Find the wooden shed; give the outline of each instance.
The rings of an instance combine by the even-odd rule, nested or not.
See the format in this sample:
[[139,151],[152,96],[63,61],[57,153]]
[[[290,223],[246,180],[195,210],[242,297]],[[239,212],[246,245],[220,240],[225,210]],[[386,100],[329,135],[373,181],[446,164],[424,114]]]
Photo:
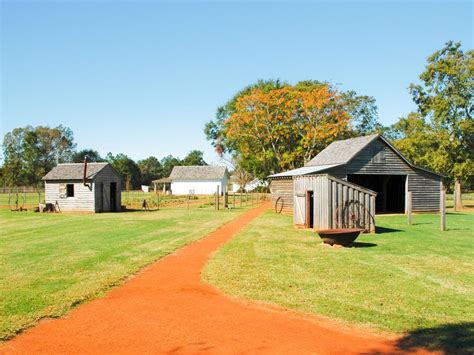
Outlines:
[[122,179],[115,169],[108,163],[68,163],[66,164],[59,164],[43,177],[45,184],[45,202],[50,203],[58,207],[60,211],[91,212],[115,212],[121,210],[121,201]]
[[270,187],[273,205],[277,202],[282,203],[282,212],[290,214],[294,212],[295,196],[295,188],[294,181],[296,177],[323,174],[327,174],[342,181],[376,192],[375,213],[406,213],[408,191],[412,192],[412,205],[413,211],[439,211],[440,191],[443,187],[442,176],[433,172],[416,166],[411,163],[381,135],[376,134],[366,136],[333,142],[314,158],[301,168],[273,175],[269,177],[271,181]]
[[314,175],[298,176],[293,179],[294,191],[294,210],[293,215],[295,224],[307,228],[313,228],[317,230],[344,228],[364,228],[366,231],[375,232],[375,202],[377,194],[375,192],[352,183],[339,179],[327,174]]

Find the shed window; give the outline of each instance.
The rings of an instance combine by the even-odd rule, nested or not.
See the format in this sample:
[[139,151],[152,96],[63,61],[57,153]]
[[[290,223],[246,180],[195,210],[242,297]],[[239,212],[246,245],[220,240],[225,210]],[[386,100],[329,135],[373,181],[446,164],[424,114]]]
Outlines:
[[67,184],[66,187],[66,197],[74,197],[74,184]]

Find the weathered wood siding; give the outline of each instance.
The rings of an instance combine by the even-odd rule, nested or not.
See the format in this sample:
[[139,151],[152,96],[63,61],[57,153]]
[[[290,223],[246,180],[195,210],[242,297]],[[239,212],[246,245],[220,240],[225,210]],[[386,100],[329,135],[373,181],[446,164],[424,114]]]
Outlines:
[[408,175],[408,186],[407,184],[408,191],[412,191],[412,210],[420,212],[429,211],[439,211],[440,205],[440,193],[442,186],[442,180],[439,176],[422,171],[415,171]]
[[[381,140],[375,140],[363,149],[346,165],[329,169],[328,173],[334,176],[342,177],[352,174],[385,175],[405,175],[411,173],[413,170],[402,158]],[[374,159],[382,150],[384,158],[381,162]]]
[[[294,224],[303,226],[306,225],[306,198],[308,190],[313,192],[314,213],[313,217],[314,229],[319,230],[328,229],[341,228],[344,220],[347,222],[347,218],[344,219],[342,214],[344,210],[341,206],[350,205],[350,213],[355,215],[356,220],[360,220],[362,224],[366,226],[366,231],[375,231],[375,199],[376,195],[374,192],[359,186],[326,174],[321,175],[315,175],[294,177]],[[349,225],[346,227],[357,227],[354,225]]]
[[113,210],[111,205],[110,186],[111,182],[116,182],[116,202],[115,211],[121,211],[121,202],[122,180],[112,167],[107,166],[99,172],[94,178],[95,188],[95,212],[108,212]]
[[280,196],[283,201],[283,206],[282,213],[291,215],[293,212],[293,181],[290,177],[285,179],[272,179],[270,183],[271,199],[273,209],[276,202]]
[[[333,168],[328,170],[328,174],[347,180],[347,175],[355,174],[368,175],[407,175],[408,179],[407,191],[411,191],[413,196],[413,203],[412,208],[414,212],[431,211],[439,211],[439,205],[441,177],[435,174],[431,174],[419,169],[415,169],[404,161],[401,157],[380,139],[373,142],[360,151],[353,160],[343,166]],[[375,156],[383,150],[384,160],[376,162]]]
[[[411,190],[413,198],[412,208],[414,212],[431,211],[439,211],[441,177],[410,165],[394,150],[380,138],[370,143],[364,148],[350,161],[346,164],[323,171],[331,176],[347,181],[347,175],[400,175],[407,176],[407,181],[405,193]],[[281,196],[284,200],[284,212],[296,215],[298,211],[293,211],[293,206],[298,202],[292,200],[297,197],[293,192],[292,180],[288,179],[273,179],[270,186],[273,206],[274,206],[276,199]]]
[[[86,187],[82,181],[77,181],[66,180],[62,181],[45,181],[45,202],[55,204],[57,202],[61,211],[81,211],[94,212],[94,186],[90,181]],[[63,192],[66,184],[74,184],[74,197],[66,197]]]

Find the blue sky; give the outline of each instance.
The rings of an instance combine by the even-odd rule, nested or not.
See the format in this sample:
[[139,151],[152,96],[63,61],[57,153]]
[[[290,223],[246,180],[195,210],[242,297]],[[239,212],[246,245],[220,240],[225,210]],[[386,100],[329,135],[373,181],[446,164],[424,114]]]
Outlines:
[[15,127],[29,125],[64,125],[73,129],[78,148],[93,148],[104,154],[122,152],[137,160],[152,155],[160,157],[171,154],[182,157],[191,149],[203,150],[208,161],[218,161],[203,133],[204,123],[214,117],[215,110],[241,88],[259,79],[278,78],[294,83],[306,79],[325,80],[376,98],[382,123],[389,125],[415,108],[406,87],[418,78],[425,65],[427,56],[444,45],[447,40],[462,41],[464,49],[472,48],[473,28],[473,2],[437,1],[407,2],[370,1],[320,2],[235,2],[70,1],[1,1],[1,136]]

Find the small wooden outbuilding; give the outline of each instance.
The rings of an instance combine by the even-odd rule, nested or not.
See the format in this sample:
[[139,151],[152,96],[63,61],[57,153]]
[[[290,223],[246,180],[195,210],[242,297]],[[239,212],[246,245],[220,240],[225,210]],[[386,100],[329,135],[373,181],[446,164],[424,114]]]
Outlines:
[[[372,197],[375,192],[374,206],[364,206],[376,213],[406,213],[408,192],[412,195],[412,210],[417,212],[424,211],[439,211],[440,201],[440,191],[443,187],[443,176],[412,164],[394,147],[382,136],[378,134],[366,136],[333,142],[303,167],[270,176],[270,187],[272,202],[278,209],[285,213],[294,215],[296,225],[301,223],[296,204],[300,195],[311,189],[316,194],[313,187],[307,187],[307,180],[319,180],[314,177],[324,175],[330,180],[338,179],[338,184],[344,186],[350,184],[358,194],[363,193]],[[330,216],[323,217],[329,222],[322,222],[321,228],[332,228],[330,222],[333,217],[335,207],[330,205],[333,197],[325,196],[331,200],[324,201],[324,206],[316,206],[315,214],[318,208],[325,209],[329,208]],[[281,205],[276,206],[277,202]]]
[[67,163],[58,165],[42,178],[45,183],[45,202],[52,204],[61,211],[88,212],[115,212],[121,210],[121,201],[122,179],[119,173],[108,163]]

